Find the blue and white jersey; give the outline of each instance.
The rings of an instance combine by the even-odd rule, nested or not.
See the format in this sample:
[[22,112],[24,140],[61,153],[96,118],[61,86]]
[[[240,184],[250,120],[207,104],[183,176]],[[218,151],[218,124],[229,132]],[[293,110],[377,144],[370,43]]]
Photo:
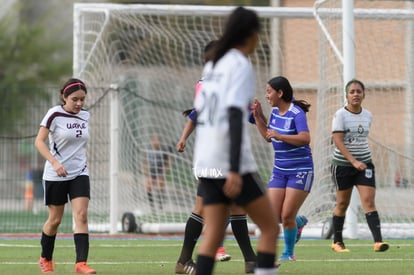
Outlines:
[[252,151],[250,137],[248,130],[248,119],[249,113],[248,109],[254,97],[255,91],[255,80],[252,65],[249,59],[237,49],[230,49],[213,67],[212,62],[208,62],[205,66],[203,72],[204,77],[201,91],[198,95],[195,100],[194,106],[197,112],[197,117],[196,136],[194,154],[194,171],[197,177],[214,178],[225,178],[230,168],[230,144],[229,121],[229,108],[234,107],[239,108],[243,113],[242,139],[239,174],[244,174],[257,171],[257,166]]
[[[291,174],[301,171],[308,171],[313,170],[313,163],[311,150],[309,145],[297,146],[278,140],[272,139],[272,143],[274,150],[274,166],[273,173]],[[268,129],[274,130],[280,134],[287,135],[295,135],[304,131],[309,131],[305,112],[298,106],[292,103],[288,110],[284,115],[280,115],[277,107],[273,108],[272,112],[269,119]]]
[[88,175],[87,158],[87,144],[89,137],[89,129],[88,125],[89,119],[89,112],[85,110],[82,110],[77,114],[70,113],[64,110],[61,105],[50,108],[41,122],[40,126],[46,127],[49,131],[49,148],[51,153],[65,168],[68,174],[66,177],[62,177],[58,176],[50,162],[46,161],[44,169],[43,179],[50,181],[64,181],[73,179],[80,175]]

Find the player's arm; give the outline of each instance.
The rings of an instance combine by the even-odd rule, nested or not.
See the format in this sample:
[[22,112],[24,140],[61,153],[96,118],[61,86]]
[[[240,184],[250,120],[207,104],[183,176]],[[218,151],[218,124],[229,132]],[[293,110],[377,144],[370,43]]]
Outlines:
[[266,137],[269,139],[273,138],[298,147],[310,144],[310,134],[308,131],[304,131],[297,133],[299,134],[292,135],[280,134],[273,130],[268,129]]
[[184,110],[183,115],[189,118],[184,128],[180,139],[176,146],[176,150],[179,152],[183,152],[184,151],[187,138],[189,137],[195,128],[196,127],[197,115],[195,108],[193,108],[185,111]]
[[231,107],[228,109],[229,121],[230,147],[230,167],[229,172],[227,176],[225,184],[223,187],[223,191],[226,196],[230,198],[235,198],[240,194],[242,186],[242,181],[241,177],[239,173],[242,138],[242,129],[243,125],[242,121],[243,117],[243,111],[237,107]]
[[189,137],[194,130],[196,126],[195,122],[194,122],[190,119],[188,119],[183,129],[182,134],[176,146],[176,150],[179,152],[184,152],[185,147],[187,138]]
[[270,142],[270,139],[267,138],[267,119],[264,115],[261,106],[260,102],[256,99],[255,99],[252,105],[252,111],[251,115],[253,116],[253,120],[249,121],[255,124],[259,132],[263,137],[266,141]]
[[51,153],[46,143],[49,133],[49,129],[45,127],[41,126],[36,137],[34,145],[42,156],[49,162],[51,163],[54,168],[55,172],[60,176],[64,177],[68,174],[66,170],[63,166]]
[[268,130],[267,134],[268,138],[273,138],[284,142],[297,147],[308,145],[310,144],[311,139],[308,126],[307,123],[307,119],[305,113],[298,113],[294,118],[294,123],[296,130],[297,134],[290,135],[288,134],[280,134],[276,131],[272,130]]
[[333,141],[336,147],[341,153],[355,168],[359,170],[363,170],[366,169],[366,164],[357,160],[349,151],[345,145],[343,141],[344,137],[344,132],[336,131],[332,132]]

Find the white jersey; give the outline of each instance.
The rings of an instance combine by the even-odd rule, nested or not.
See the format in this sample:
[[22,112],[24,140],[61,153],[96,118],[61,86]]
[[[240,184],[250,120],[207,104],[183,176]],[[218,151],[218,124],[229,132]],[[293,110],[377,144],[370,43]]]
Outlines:
[[[343,143],[350,153],[358,160],[365,163],[371,163],[371,152],[368,145],[368,136],[372,121],[372,114],[368,110],[364,109],[358,114],[351,112],[345,108],[341,108],[334,115],[332,123],[332,132],[343,132],[344,136]],[[335,146],[333,158],[333,163],[337,165],[348,166],[353,166],[342,154]]]
[[210,178],[226,178],[230,167],[230,140],[228,108],[233,107],[241,109],[243,113],[242,139],[239,174],[244,174],[257,171],[257,166],[252,153],[250,137],[248,131],[248,118],[249,114],[248,109],[254,97],[255,81],[252,65],[249,59],[239,51],[235,49],[231,49],[213,66],[212,62],[208,62],[205,66],[203,72],[203,84],[200,94],[195,98],[194,106],[197,112],[197,122],[195,146],[194,159],[194,172],[197,177]]
[[62,106],[55,106],[48,110],[40,125],[49,129],[49,147],[51,154],[66,168],[68,175],[65,177],[58,176],[50,162],[46,161],[44,169],[43,178],[44,180],[53,181],[64,181],[73,179],[80,175],[88,175],[86,151],[87,142],[89,138],[88,124],[89,120],[89,112],[82,110],[77,114],[73,114],[65,111]]

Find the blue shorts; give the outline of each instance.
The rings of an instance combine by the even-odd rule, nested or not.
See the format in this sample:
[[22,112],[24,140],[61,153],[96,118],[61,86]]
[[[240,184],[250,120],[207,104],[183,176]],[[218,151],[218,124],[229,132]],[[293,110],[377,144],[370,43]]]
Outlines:
[[314,176],[313,169],[308,171],[301,171],[295,172],[291,174],[284,174],[276,173],[272,174],[268,184],[268,188],[291,188],[305,191],[310,192],[313,182]]

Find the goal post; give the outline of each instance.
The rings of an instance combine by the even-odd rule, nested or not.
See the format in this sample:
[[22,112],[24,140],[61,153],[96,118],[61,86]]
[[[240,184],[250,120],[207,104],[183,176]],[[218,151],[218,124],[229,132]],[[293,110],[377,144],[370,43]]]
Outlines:
[[[94,107],[91,111],[91,137],[89,145],[91,183],[90,224],[93,231],[141,231],[153,233],[181,231],[194,206],[197,184],[192,172],[192,155],[193,137],[189,138],[184,154],[176,153],[175,148],[186,120],[180,112],[192,106],[195,85],[201,74],[203,49],[208,42],[220,36],[227,16],[234,7],[220,6],[158,5],[133,5],[78,3],[74,7],[74,76],[82,78],[88,84],[88,105]],[[292,83],[296,98],[306,100],[312,104],[308,119],[310,125],[315,168],[315,182],[311,193],[299,212],[310,219],[304,235],[320,236],[324,221],[331,216],[334,205],[334,188],[329,171],[332,149],[330,126],[334,111],[343,105],[344,65],[332,49],[332,42],[343,53],[341,4],[337,1],[323,1],[316,12],[331,37],[329,41],[318,23],[314,7],[251,7],[260,15],[262,26],[259,46],[251,58],[257,77],[257,96],[262,102],[266,112],[271,113],[264,96],[265,84],[276,72],[287,77]],[[369,1],[358,1],[355,10],[355,75],[367,84],[366,106],[374,115],[374,123],[371,136],[375,163],[377,168],[377,202],[381,219],[385,227],[384,237],[393,236],[403,225],[408,228],[414,217],[407,195],[414,187],[414,181],[408,167],[413,164],[412,140],[413,134],[412,125],[403,125],[403,119],[412,119],[409,111],[412,107],[412,81],[408,75],[412,68],[406,58],[413,55],[411,44],[405,40],[413,20],[413,12],[397,0],[395,7],[372,8]],[[251,131],[254,152],[263,181],[267,182],[272,169],[273,155],[271,146],[262,139],[253,125]],[[163,174],[164,186],[148,190],[148,157],[160,154],[167,164]],[[364,236],[366,229],[358,211],[358,236]],[[161,142],[156,154],[151,144],[155,135]],[[397,172],[406,182],[397,187],[395,180]],[[372,62],[368,70],[361,60]],[[384,72],[384,63],[389,65]],[[388,194],[396,198],[389,200]]]

